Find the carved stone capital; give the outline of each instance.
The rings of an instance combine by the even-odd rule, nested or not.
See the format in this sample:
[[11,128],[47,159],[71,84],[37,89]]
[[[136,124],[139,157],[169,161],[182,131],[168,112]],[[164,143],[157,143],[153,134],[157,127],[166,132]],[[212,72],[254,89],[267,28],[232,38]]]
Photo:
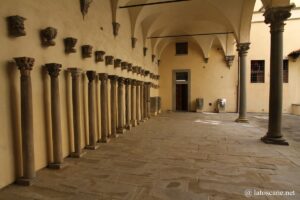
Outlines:
[[295,4],[290,4],[292,5],[281,7],[275,7],[267,8],[264,14],[265,18],[265,23],[267,24],[271,24],[271,32],[275,31],[276,32],[283,32],[284,28],[284,21],[288,19],[291,15],[291,9],[295,7]]
[[55,41],[52,41],[56,38],[57,34],[57,29],[56,29],[52,27],[48,27],[40,31],[41,42],[42,46],[46,47],[50,46],[54,46],[55,45]]
[[132,72],[135,73],[137,73],[138,67],[139,66],[133,66],[132,68]]
[[106,73],[99,73],[98,76],[99,76],[99,80],[102,81],[107,81],[108,79],[108,74]]
[[114,84],[119,80],[117,79],[120,78],[116,75],[109,75],[108,77],[113,85]]
[[233,55],[227,55],[227,57],[226,55],[224,59],[228,67],[232,67],[231,66],[234,60],[235,56]]
[[132,79],[128,78],[126,78],[125,81],[125,85],[130,85],[132,81]]
[[122,60],[117,58],[114,60],[114,67],[117,68],[121,67],[121,64]]
[[96,71],[87,71],[86,74],[88,78],[89,82],[91,82],[95,80],[97,75]]
[[105,55],[105,63],[106,67],[108,65],[113,65],[114,61],[114,57],[112,56],[107,55],[106,57]]
[[250,47],[250,43],[238,43],[237,46],[237,50],[239,54],[239,56],[241,56],[246,55]]
[[68,37],[69,38],[65,38],[64,41],[65,49],[65,53],[75,53],[76,51],[76,49],[74,48],[77,42],[77,39],[76,38]]
[[119,76],[118,81],[119,86],[122,86],[124,84],[125,78],[124,77],[120,77]]
[[128,72],[132,71],[132,64],[130,63],[128,63],[127,68]]
[[87,58],[92,57],[92,51],[93,47],[90,45],[84,45],[80,48],[82,48],[82,58]]
[[46,70],[47,68],[48,73],[50,76],[55,78],[58,77],[59,74],[61,70],[62,66],[61,64],[53,63],[47,63],[49,64],[45,64]]
[[141,74],[141,69],[142,69],[139,65],[137,68],[137,74]]
[[26,57],[15,57],[14,59],[18,68],[21,72],[24,71],[31,71],[33,67],[35,59],[34,58]]
[[137,81],[134,79],[131,80],[131,85],[134,86],[137,84]]
[[119,31],[120,25],[118,22],[114,22],[112,23],[113,27],[113,35],[116,37],[117,36]]
[[136,46],[137,38],[133,37],[131,39],[132,48],[135,48]]
[[149,70],[145,70],[145,76],[147,76],[151,73],[150,72]]
[[105,61],[104,60],[105,51],[104,53],[104,51],[95,51],[95,61],[96,63],[101,62]]
[[69,73],[70,72],[73,79],[76,79],[80,77],[82,73],[82,70],[78,68],[68,68]]

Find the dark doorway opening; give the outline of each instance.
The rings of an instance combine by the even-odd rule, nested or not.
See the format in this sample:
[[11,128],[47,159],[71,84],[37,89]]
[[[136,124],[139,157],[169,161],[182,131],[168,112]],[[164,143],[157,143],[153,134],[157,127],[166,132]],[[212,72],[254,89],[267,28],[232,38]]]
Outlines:
[[176,84],[176,111],[188,111],[188,84]]

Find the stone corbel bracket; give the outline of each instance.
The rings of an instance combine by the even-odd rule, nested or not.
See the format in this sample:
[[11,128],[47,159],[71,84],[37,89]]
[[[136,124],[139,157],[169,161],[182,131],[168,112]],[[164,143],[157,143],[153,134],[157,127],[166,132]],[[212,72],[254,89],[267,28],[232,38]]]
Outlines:
[[69,37],[64,39],[65,53],[67,54],[71,53],[75,53],[76,51],[75,46],[77,42],[77,39],[75,38]]
[[204,62],[207,63],[208,63],[209,59],[210,58],[204,58]]
[[92,51],[93,47],[90,45],[84,45],[81,47],[82,53],[82,58],[88,58],[92,57]]
[[55,46],[55,41],[52,41],[56,38],[57,34],[57,29],[56,29],[52,27],[48,27],[40,31],[41,42],[42,46],[47,47],[51,46]]
[[101,62],[105,61],[104,60],[105,51],[104,53],[104,51],[95,51],[95,61],[96,63]]
[[159,58],[157,61],[157,65],[160,66],[160,64],[161,60]]
[[141,74],[141,71],[142,67],[138,66],[137,69],[137,74]]
[[17,37],[24,36],[26,35],[24,21],[27,19],[18,15],[14,15],[16,16],[11,16],[7,17],[8,30],[9,36],[13,37]]
[[151,73],[150,72],[149,70],[145,70],[145,76],[147,76]]
[[121,62],[121,70],[128,70],[128,65],[130,65],[126,62]]
[[109,65],[113,65],[114,63],[114,57],[109,55],[108,55],[106,56],[105,57],[105,65],[108,66]]
[[137,73],[138,67],[139,66],[133,66],[132,68],[132,72],[135,73]]
[[113,35],[116,37],[117,36],[119,32],[120,24],[118,22],[114,22],[112,23],[113,29]]
[[131,40],[132,47],[134,50],[135,46],[136,48],[137,38],[132,37]]
[[147,52],[148,48],[144,47],[143,50],[143,55],[146,56],[147,54]]
[[291,53],[287,56],[291,58],[293,62],[296,62],[298,58],[300,55],[300,48],[299,50],[291,52]]
[[128,72],[133,71],[133,68],[131,63],[128,63],[127,68]]
[[118,68],[122,66],[121,65],[122,60],[117,58],[114,60],[114,68]]
[[80,7],[83,18],[83,20],[85,16],[88,12],[88,8],[89,10],[90,4],[94,1],[90,0],[80,0]]
[[228,55],[230,56],[225,56],[225,59],[224,59],[226,63],[229,68],[232,66],[235,56],[233,55]]
[[152,58],[152,62],[154,62],[156,57],[153,53]]

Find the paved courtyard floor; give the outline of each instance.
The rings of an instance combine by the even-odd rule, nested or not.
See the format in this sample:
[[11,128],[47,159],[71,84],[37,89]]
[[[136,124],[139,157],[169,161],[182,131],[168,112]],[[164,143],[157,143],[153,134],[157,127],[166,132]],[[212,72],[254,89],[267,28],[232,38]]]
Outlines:
[[[300,117],[288,115],[284,115],[283,131],[291,146],[266,145],[258,140],[266,133],[267,121],[267,115],[261,114],[249,114],[250,124],[239,124],[233,122],[237,115],[231,114],[166,113],[151,119],[146,122],[107,144],[102,144],[98,150],[88,152],[82,159],[64,159],[68,166],[60,171],[45,169],[38,172],[35,184],[30,187],[24,187],[13,185],[8,186],[0,191],[0,200],[27,200],[31,199],[80,200],[116,199],[141,200],[227,200],[250,199],[300,199]],[[254,196],[253,192],[261,191],[289,191],[292,196]]]

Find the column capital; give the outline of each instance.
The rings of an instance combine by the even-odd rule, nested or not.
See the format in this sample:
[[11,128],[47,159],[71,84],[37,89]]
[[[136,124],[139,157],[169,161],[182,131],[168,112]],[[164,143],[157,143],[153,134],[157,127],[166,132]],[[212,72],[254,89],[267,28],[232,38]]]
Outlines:
[[58,77],[59,74],[61,70],[62,65],[57,63],[47,63],[46,65],[45,63],[46,70],[47,68],[48,73],[50,76],[55,78]]
[[264,14],[266,24],[271,24],[271,31],[276,31],[283,32],[284,22],[286,20],[291,16],[291,9],[295,7],[295,4],[290,4],[290,5],[282,7],[273,7],[267,8]]
[[28,70],[32,70],[32,68],[34,64],[35,59],[34,58],[26,57],[15,57],[14,59],[19,70],[24,71]]
[[239,54],[239,56],[244,55],[246,55],[250,47],[250,43],[238,43],[237,46],[237,50]]
[[115,84],[118,80],[119,77],[116,75],[108,75],[108,77],[111,81],[111,82]]
[[108,78],[108,74],[106,73],[99,73],[98,75],[100,80],[102,81],[106,81]]
[[90,82],[94,81],[97,75],[96,71],[87,71],[86,74],[88,78],[89,82]]
[[119,77],[118,79],[118,83],[119,85],[123,85],[124,84],[125,78],[123,77]]
[[132,81],[132,79],[128,78],[127,79],[126,77],[125,82],[126,85],[130,85]]
[[137,81],[134,79],[131,80],[131,85],[134,86],[137,84]]
[[78,68],[68,68],[68,71],[71,73],[72,77],[72,78],[76,78],[80,76],[82,74],[82,70]]

